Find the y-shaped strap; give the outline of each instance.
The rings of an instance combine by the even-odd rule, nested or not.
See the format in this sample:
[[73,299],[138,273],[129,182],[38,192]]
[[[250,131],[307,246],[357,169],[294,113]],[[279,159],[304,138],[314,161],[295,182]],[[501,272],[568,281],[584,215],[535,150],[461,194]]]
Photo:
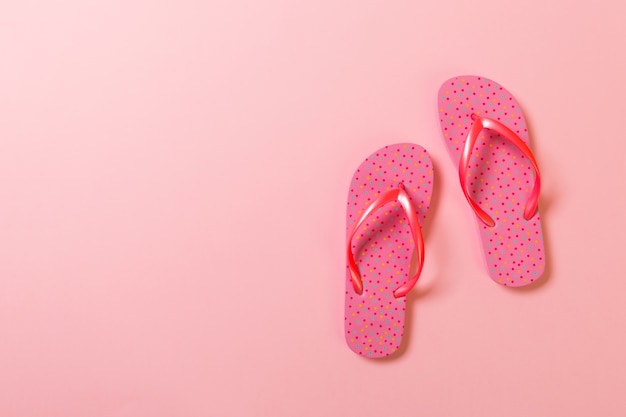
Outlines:
[[372,202],[364,212],[361,217],[354,225],[348,237],[347,248],[347,257],[348,265],[351,275],[351,279],[355,292],[360,295],[363,291],[363,283],[351,249],[352,241],[356,232],[370,214],[379,208],[390,202],[397,200],[401,205],[407,217],[417,253],[418,266],[417,271],[413,277],[404,284],[395,290],[393,294],[397,298],[405,296],[413,287],[416,283],[420,275],[424,262],[424,242],[419,221],[416,212],[406,191],[404,186],[401,182],[396,189],[388,191]]
[[525,207],[524,212],[524,219],[529,220],[533,217],[537,210],[539,193],[540,193],[540,175],[538,165],[530,149],[522,139],[518,137],[515,133],[503,124],[490,118],[482,117],[472,114],[471,118],[474,122],[468,134],[459,165],[459,175],[461,186],[467,200],[474,211],[481,221],[489,227],[495,226],[494,220],[483,210],[477,204],[470,195],[466,180],[468,167],[472,151],[478,138],[479,133],[484,129],[488,129],[493,130],[508,140],[521,151],[524,156],[529,159],[535,171],[535,182],[532,190]]

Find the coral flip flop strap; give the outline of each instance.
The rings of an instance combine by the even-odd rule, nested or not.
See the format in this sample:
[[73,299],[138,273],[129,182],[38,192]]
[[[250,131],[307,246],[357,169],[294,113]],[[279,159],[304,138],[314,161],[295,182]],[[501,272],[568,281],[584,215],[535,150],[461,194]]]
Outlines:
[[416,283],[420,275],[424,262],[424,242],[419,221],[415,210],[408,195],[405,190],[404,186],[401,182],[395,190],[388,191],[372,202],[364,212],[358,221],[354,225],[349,235],[347,245],[347,255],[348,265],[351,275],[351,279],[354,289],[357,294],[362,294],[363,290],[363,283],[356,263],[352,251],[352,241],[358,229],[363,223],[369,215],[379,208],[390,202],[397,200],[401,205],[407,217],[417,253],[418,266],[416,272],[413,277],[404,284],[395,290],[393,294],[397,298],[405,296],[413,287]]
[[540,193],[540,175],[538,165],[530,149],[522,139],[518,137],[515,133],[503,124],[495,120],[473,114],[471,117],[474,122],[468,134],[459,165],[459,175],[461,186],[467,200],[474,211],[481,221],[489,227],[495,226],[494,220],[483,210],[478,205],[471,197],[469,191],[467,184],[467,172],[471,154],[480,133],[483,129],[489,129],[495,131],[508,140],[521,151],[524,156],[529,160],[535,171],[535,182],[525,207],[524,212],[524,218],[529,221],[535,214],[537,210],[539,193]]

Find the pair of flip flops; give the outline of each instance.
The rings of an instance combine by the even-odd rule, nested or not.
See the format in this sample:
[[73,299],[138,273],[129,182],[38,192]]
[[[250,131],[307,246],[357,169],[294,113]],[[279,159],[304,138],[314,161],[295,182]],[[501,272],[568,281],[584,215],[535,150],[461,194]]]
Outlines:
[[[438,102],[440,122],[445,144],[458,170],[462,191],[476,216],[489,276],[499,284],[511,287],[528,285],[540,278],[545,268],[544,248],[538,206],[540,179],[538,165],[528,145],[528,128],[518,103],[510,93],[498,84],[484,77],[460,76],[446,81],[440,89]],[[421,229],[430,205],[434,185],[433,164],[426,150],[417,144],[403,143],[384,147],[368,157],[357,169],[350,184],[347,212],[347,265],[345,295],[345,337],[350,349],[361,355],[372,358],[385,357],[397,351],[403,338],[407,294],[417,282],[424,264],[424,241]]]

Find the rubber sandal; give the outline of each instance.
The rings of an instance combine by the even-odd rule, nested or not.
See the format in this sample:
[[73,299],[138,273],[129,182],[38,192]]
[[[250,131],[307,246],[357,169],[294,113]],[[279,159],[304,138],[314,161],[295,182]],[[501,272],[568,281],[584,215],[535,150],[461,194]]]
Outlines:
[[385,357],[397,351],[403,338],[407,294],[417,282],[424,264],[424,244],[421,228],[430,204],[433,187],[433,165],[427,152],[419,145],[405,143],[386,146],[368,157],[357,169],[351,181],[347,211],[347,260],[345,298],[345,335],[348,346],[356,353],[371,358]]
[[541,182],[538,165],[528,145],[529,138],[527,125],[518,103],[510,93],[498,84],[484,77],[472,76],[459,76],[446,81],[440,89],[438,101],[440,121],[445,143],[454,163],[458,166],[461,187],[470,206],[476,214],[484,254],[490,277],[499,284],[514,287],[527,285],[539,279],[545,270],[545,252],[538,204]]

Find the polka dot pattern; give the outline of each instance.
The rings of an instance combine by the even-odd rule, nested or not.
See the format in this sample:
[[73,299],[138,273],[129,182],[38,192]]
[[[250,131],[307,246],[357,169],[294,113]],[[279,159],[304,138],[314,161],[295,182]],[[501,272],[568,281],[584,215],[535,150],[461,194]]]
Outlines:
[[[414,243],[406,216],[399,203],[392,202],[372,213],[359,229],[351,243],[353,253],[363,281],[363,292],[360,296],[354,290],[347,265],[345,283],[345,337],[350,349],[361,355],[372,358],[384,357],[396,352],[403,338],[406,304],[406,297],[395,298],[392,292],[406,282],[415,270],[413,263]],[[347,235],[358,220],[367,206],[387,191],[394,189],[402,182],[417,212],[419,221],[423,223],[431,201],[433,182],[433,167],[430,157],[421,146],[413,144],[397,144],[382,148],[367,158],[356,171],[351,181],[347,209]]]
[[[493,280],[502,285],[516,287],[530,284],[541,277],[545,268],[545,252],[539,210],[531,220],[524,220],[523,211],[534,183],[534,171],[528,159],[510,142],[493,131],[482,130],[469,163],[468,182],[471,197],[495,220],[495,227],[487,227],[477,217],[477,222],[489,275]],[[472,114],[497,120],[511,129],[528,145],[529,140],[528,129],[519,104],[509,92],[497,83],[483,77],[471,76],[459,76],[446,81],[440,89],[438,101],[440,122],[446,146],[457,168],[469,130],[473,123]]]

